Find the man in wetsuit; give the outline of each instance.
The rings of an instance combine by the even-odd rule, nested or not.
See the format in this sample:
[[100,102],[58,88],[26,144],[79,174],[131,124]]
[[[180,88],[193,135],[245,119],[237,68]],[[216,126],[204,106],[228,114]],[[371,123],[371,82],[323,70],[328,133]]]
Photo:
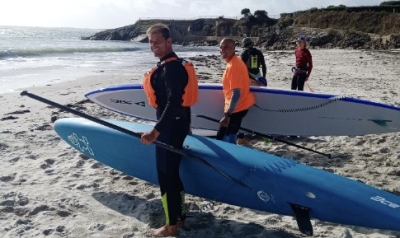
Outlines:
[[223,140],[232,143],[237,143],[237,134],[240,128],[242,120],[246,115],[248,110],[255,102],[254,96],[250,91],[250,82],[246,65],[235,53],[235,40],[224,38],[220,43],[220,52],[222,57],[226,62],[226,68],[222,77],[223,91],[225,99],[224,115],[220,121],[220,127],[216,139]]
[[[267,69],[263,53],[259,50],[255,48],[254,47],[254,43],[251,38],[247,37],[243,39],[242,44],[244,48],[244,50],[240,53],[240,57],[245,63],[249,72],[249,76],[253,85],[262,86],[267,86],[266,83],[267,85],[266,77]],[[262,70],[261,72],[260,70],[260,65]]]
[[294,74],[292,79],[291,88],[292,90],[296,90],[303,91],[305,82],[308,80],[311,73],[313,67],[312,56],[310,52],[307,48],[307,44],[306,41],[305,36],[299,36],[297,40],[297,46],[298,46],[295,51],[295,55],[296,63],[292,70]]
[[[177,60],[167,61],[171,58],[177,58],[177,56],[173,51],[169,28],[165,25],[161,24],[155,24],[148,29],[147,33],[151,50],[160,61],[157,68],[142,85],[153,93],[146,93],[149,103],[156,107],[157,123],[151,131],[142,134],[141,142],[145,144],[150,144],[156,140],[172,146],[181,149],[185,138],[189,133],[191,118],[190,106],[182,106],[186,88],[189,78],[184,66]],[[162,202],[166,217],[166,224],[162,227],[153,231],[153,235],[157,237],[176,236],[178,232],[176,229],[182,227],[185,217],[185,212],[184,208],[185,196],[184,188],[179,173],[179,168],[182,156],[178,154],[156,146],[156,160],[158,179],[162,198]]]
[[[266,77],[267,69],[263,53],[259,50],[254,47],[254,41],[249,37],[247,37],[242,40],[242,45],[244,49],[240,54],[240,57],[246,65],[249,75],[250,81],[250,85],[261,86],[267,86],[267,81]],[[249,145],[249,142],[245,138],[244,133],[238,133],[238,137],[237,144],[242,145]],[[261,66],[262,71],[259,70]]]

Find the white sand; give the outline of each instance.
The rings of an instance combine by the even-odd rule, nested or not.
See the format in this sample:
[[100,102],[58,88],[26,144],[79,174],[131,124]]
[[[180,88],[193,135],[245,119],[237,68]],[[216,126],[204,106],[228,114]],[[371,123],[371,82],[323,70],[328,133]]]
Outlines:
[[[69,117],[73,116],[26,97],[22,97],[17,93],[0,94],[0,237],[149,237],[152,228],[162,225],[164,219],[158,187],[123,174],[90,159],[84,158],[57,136],[50,126],[50,116]],[[277,142],[268,144],[255,140],[251,141],[254,147],[284,157],[291,157],[309,165],[326,169],[341,175],[357,179],[379,188],[400,193],[400,133],[351,137],[320,137],[314,140],[299,140],[294,142],[321,152],[333,154],[332,159]],[[310,85],[316,92],[361,97],[394,105],[400,106],[400,54],[349,50],[312,50],[315,67],[310,79]],[[187,219],[187,230],[179,232],[181,237],[305,237],[298,230],[296,222],[292,217],[266,213],[208,201],[200,198],[187,196],[188,211],[195,216]],[[84,101],[84,93],[104,86],[133,82],[129,77],[104,73],[70,82],[28,89],[29,91],[63,104],[74,104],[80,110],[94,116],[124,119],[130,119]],[[334,224],[313,220],[315,237],[400,237],[400,232],[378,230]],[[266,52],[269,87],[289,88],[294,57],[293,52]],[[202,82],[219,82],[224,65],[218,57],[200,57],[194,61]],[[144,72],[139,72],[131,78],[137,78]]]

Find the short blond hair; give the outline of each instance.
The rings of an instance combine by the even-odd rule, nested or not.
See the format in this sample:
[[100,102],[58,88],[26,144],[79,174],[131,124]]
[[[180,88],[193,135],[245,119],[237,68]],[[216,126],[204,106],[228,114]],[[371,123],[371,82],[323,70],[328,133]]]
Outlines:
[[149,36],[153,34],[160,34],[166,39],[170,38],[170,30],[167,25],[161,23],[157,23],[149,27],[146,32],[147,36]]

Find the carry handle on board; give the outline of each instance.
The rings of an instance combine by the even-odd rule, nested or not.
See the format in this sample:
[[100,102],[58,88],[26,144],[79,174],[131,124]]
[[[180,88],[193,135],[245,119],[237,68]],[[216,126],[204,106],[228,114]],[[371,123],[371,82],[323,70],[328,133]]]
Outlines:
[[[22,96],[26,96],[44,103],[58,108],[76,115],[89,120],[105,126],[116,130],[134,137],[141,138],[141,134],[126,129],[105,121],[89,115],[54,102],[47,99],[26,91],[23,91],[19,94]],[[182,155],[195,160],[209,167],[217,172],[223,176],[231,180],[241,186],[246,188],[251,189],[250,187],[243,182],[231,176],[220,169],[216,167],[211,164],[206,160],[196,155],[188,153],[183,150],[179,149],[167,144],[158,141],[154,141],[155,145],[160,147]]]

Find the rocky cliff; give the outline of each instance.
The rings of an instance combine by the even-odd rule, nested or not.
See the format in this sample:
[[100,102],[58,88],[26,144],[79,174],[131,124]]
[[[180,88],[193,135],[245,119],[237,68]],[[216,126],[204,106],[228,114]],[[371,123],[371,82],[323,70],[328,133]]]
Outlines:
[[244,17],[240,20],[220,18],[205,18],[193,20],[140,20],[131,25],[99,32],[92,36],[81,38],[87,40],[133,40],[143,42],[148,41],[145,32],[148,27],[155,23],[164,23],[170,27],[172,36],[175,42],[180,44],[211,45],[217,44],[222,37],[231,37],[239,40],[245,36],[253,36],[257,45],[266,49],[288,49],[293,48],[296,37],[301,34],[306,35],[312,48],[330,48],[337,47],[341,48],[386,49],[400,48],[400,7],[395,6],[359,7],[348,8],[343,6],[320,9],[315,8],[299,12],[282,14],[278,20],[267,17],[261,19]]

